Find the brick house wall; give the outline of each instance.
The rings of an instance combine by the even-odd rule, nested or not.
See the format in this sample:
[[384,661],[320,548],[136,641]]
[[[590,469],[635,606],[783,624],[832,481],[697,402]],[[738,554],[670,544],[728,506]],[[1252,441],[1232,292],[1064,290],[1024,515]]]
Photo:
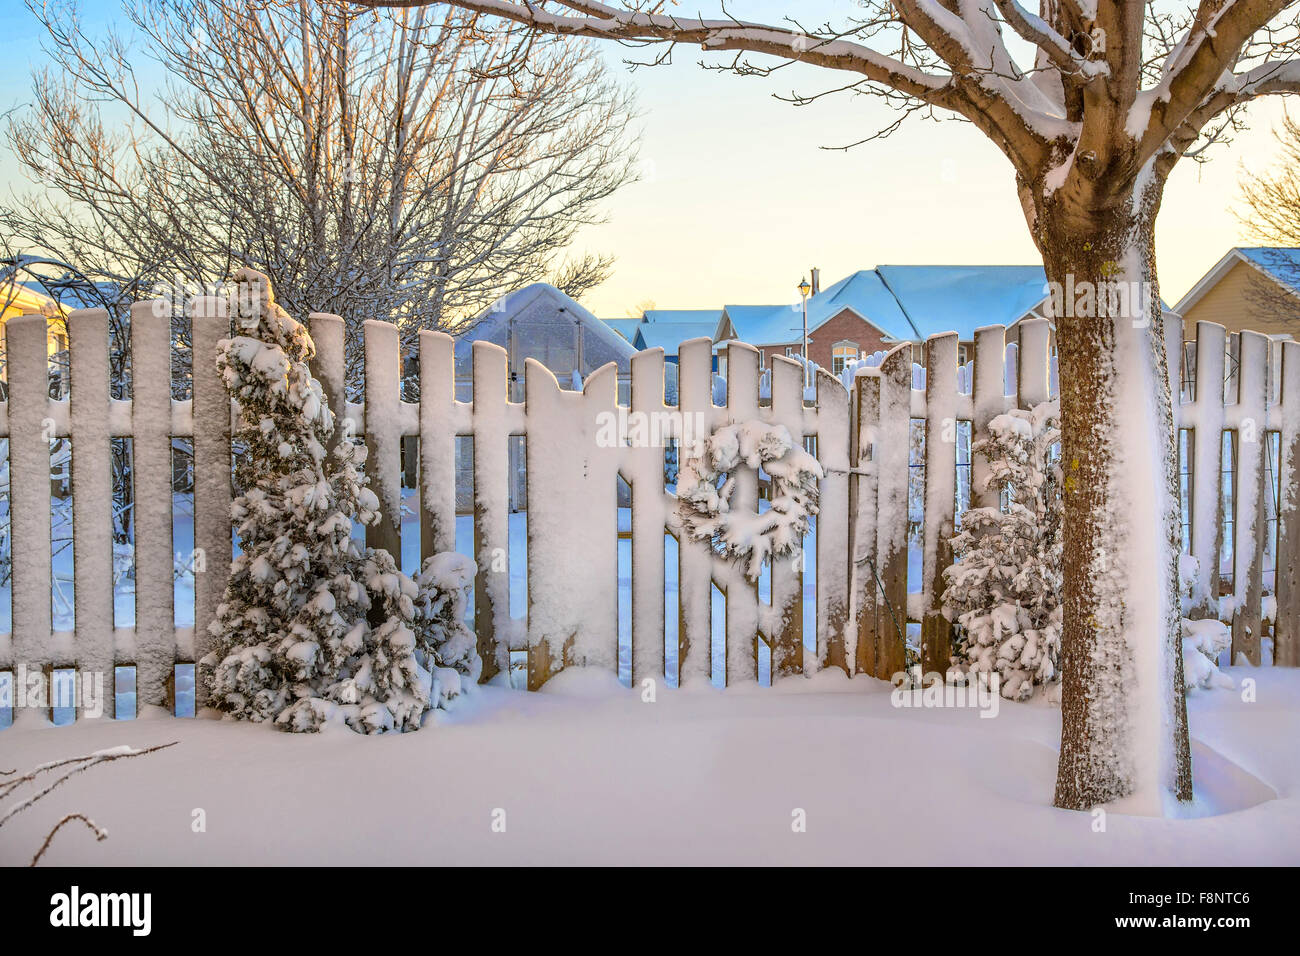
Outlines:
[[[832,370],[833,346],[843,341],[857,343],[858,358],[889,347],[880,330],[862,319],[850,309],[846,308],[809,334],[809,355],[812,361],[828,370]],[[801,338],[795,338],[789,344],[761,347],[764,368],[770,367],[773,356],[786,354],[787,347],[793,347],[797,355],[802,345]]]

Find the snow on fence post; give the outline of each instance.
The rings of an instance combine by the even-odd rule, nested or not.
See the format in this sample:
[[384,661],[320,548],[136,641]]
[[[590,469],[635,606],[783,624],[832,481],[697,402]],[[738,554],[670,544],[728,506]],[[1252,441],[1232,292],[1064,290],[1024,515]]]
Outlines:
[[878,366],[855,375],[852,402],[851,464],[854,470],[850,487],[850,601],[853,611],[851,648],[846,649],[850,663],[844,666],[847,671],[875,675],[877,646],[876,583],[873,570],[876,560],[878,467],[874,461],[879,422],[880,378]]
[[905,632],[907,620],[908,504],[912,363],[912,344],[906,341],[892,348],[881,363],[879,418],[875,455],[877,466],[877,540],[874,573],[876,588],[877,647],[875,676],[887,680],[905,668]]
[[1195,393],[1192,405],[1183,407],[1184,419],[1193,426],[1192,511],[1192,553],[1199,564],[1197,589],[1202,602],[1189,613],[1192,618],[1214,617],[1219,587],[1219,556],[1223,531],[1221,521],[1222,441],[1224,422],[1223,388],[1225,368],[1225,330],[1223,326],[1205,321],[1197,321]]
[[[709,543],[681,534],[678,541],[678,592],[679,596],[678,659],[679,686],[695,680],[707,681],[711,676],[712,598],[712,571],[713,557]],[[679,345],[678,407],[683,421],[700,422],[704,432],[691,437],[705,439],[714,425],[715,411],[712,398],[712,340],[698,337]],[[689,449],[679,444],[679,460]]]
[[315,346],[315,353],[309,364],[311,374],[320,382],[326,400],[334,416],[335,428],[328,445],[331,450],[342,440],[358,431],[355,421],[350,425],[344,424],[348,414],[345,386],[345,332],[343,319],[336,315],[325,313],[310,313],[308,320],[309,333]]
[[[616,674],[618,665],[617,540],[617,477],[621,447],[601,447],[597,440],[604,413],[616,413],[617,366],[612,362],[591,373],[581,393],[560,389],[554,375],[541,363],[529,357],[525,364],[526,431],[536,438],[527,443],[528,568],[528,609],[529,689],[536,689],[566,666],[585,666]],[[480,379],[475,371],[476,406]],[[499,495],[504,508],[504,482]],[[475,343],[476,359],[481,343]]]
[[74,539],[76,662],[79,671],[103,675],[103,716],[115,717],[114,667],[113,520],[112,462],[109,417],[110,403],[108,313],[102,309],[75,310],[67,319],[71,381],[69,418],[73,452],[71,475]]
[[[232,399],[215,363],[218,342],[232,335],[229,302],[223,297],[200,297],[192,306],[193,382],[194,538],[196,557],[202,555],[202,570],[195,569],[195,623],[191,661],[198,662],[208,651],[212,638],[207,629],[216,616],[216,610],[224,595],[232,556],[232,451]],[[195,681],[196,708],[204,704],[204,682]]]
[[[757,680],[758,602],[757,585],[742,574],[734,577],[727,586],[725,595],[726,625],[725,675],[727,685]],[[733,341],[727,345],[727,419],[733,423],[743,423],[758,419],[758,352],[754,347]],[[750,468],[739,468],[731,475],[734,485],[730,507],[740,513],[758,509],[758,475]]]
[[[49,405],[47,319],[42,313],[29,313],[9,319],[4,325],[9,388],[10,524],[12,619],[12,666],[25,666],[29,673],[40,670],[44,687],[51,692],[51,669],[54,664],[51,597],[50,440],[52,433]],[[35,716],[36,710],[14,708],[14,723]]]
[[399,337],[396,325],[381,320],[367,320],[363,323],[365,380],[364,391],[364,431],[367,448],[366,471],[370,479],[370,487],[379,500],[380,518],[366,529],[366,542],[369,547],[387,550],[401,567],[401,427]]
[[[170,424],[171,382],[171,305],[164,300],[132,304],[131,317],[133,521],[135,533],[136,620],[134,659],[136,667],[137,711],[147,705],[172,707],[170,687],[176,657],[174,608],[172,514],[173,488]],[[214,350],[202,351],[196,324],[192,353],[196,392],[205,354],[210,365],[215,361]],[[228,455],[223,467],[228,477],[231,462]],[[197,487],[200,466],[196,454],[195,469]],[[198,495],[196,487],[196,548]],[[198,579],[196,574],[196,612]]]
[[1025,319],[1020,323],[1016,378],[1019,407],[1028,410],[1049,399],[1049,353],[1051,326],[1046,318]]
[[[922,563],[923,618],[921,624],[921,660],[924,673],[947,671],[952,648],[952,624],[941,611],[945,584],[943,573],[954,560],[950,542],[955,530],[955,502],[957,415],[957,366],[959,338],[956,332],[930,336],[926,342],[926,409],[924,451],[924,539]],[[1034,354],[1037,348],[1032,331],[1022,344],[1033,343],[1033,347],[1020,350],[1020,360],[1023,366],[1026,354]],[[1045,388],[1046,370],[1046,342],[1043,346],[1043,375]],[[1018,381],[1023,390],[1027,377],[1022,368]]]
[[[802,609],[805,560],[802,550],[798,555],[774,560],[771,567],[771,605],[774,615],[771,650],[771,677],[773,684],[781,677],[803,673],[803,613]],[[771,369],[772,422],[787,427],[797,448],[803,446],[803,412],[804,370],[801,364],[783,356],[774,356]]]
[[631,488],[632,577],[631,586],[631,681],[633,686],[648,677],[658,682],[665,678],[664,607],[665,580],[664,539],[665,530],[664,448],[655,424],[664,420],[664,354],[661,348],[637,352],[631,359],[631,415],[637,416],[642,438],[625,452],[627,463],[624,476]]
[[[988,326],[975,331],[975,353],[972,403],[973,407],[972,442],[987,433],[989,421],[1006,411],[1005,376],[1005,330],[1003,326]],[[997,507],[999,502],[998,490],[984,488],[989,472],[989,463],[983,455],[973,452],[971,458],[972,487],[971,491],[972,507]]]
[[454,340],[446,333],[422,330],[419,334],[420,394],[419,418],[421,529],[421,561],[438,553],[455,551],[455,483],[456,443],[454,377]]
[[1234,410],[1238,451],[1236,495],[1232,631],[1232,660],[1242,653],[1255,667],[1261,664],[1261,632],[1262,562],[1265,526],[1264,501],[1265,483],[1264,452],[1267,445],[1266,393],[1269,339],[1257,333],[1244,331],[1240,333],[1240,347],[1237,400]]
[[1280,384],[1280,455],[1278,479],[1280,494],[1278,505],[1278,543],[1276,559],[1276,609],[1274,617],[1274,666],[1300,666],[1300,579],[1300,486],[1297,479],[1300,468],[1300,342],[1284,341],[1279,343],[1281,351]]
[[817,403],[816,418],[817,456],[824,469],[817,520],[816,606],[818,667],[838,666],[851,676],[853,664],[847,634],[850,624],[849,577],[849,439],[850,421],[848,392],[837,377],[818,367],[815,379]]

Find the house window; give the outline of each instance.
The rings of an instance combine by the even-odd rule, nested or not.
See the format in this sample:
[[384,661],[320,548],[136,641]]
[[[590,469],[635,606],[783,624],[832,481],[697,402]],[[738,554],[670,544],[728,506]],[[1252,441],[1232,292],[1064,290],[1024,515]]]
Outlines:
[[837,376],[841,374],[849,362],[858,360],[858,347],[856,343],[848,342],[840,342],[833,346],[832,355],[832,373]]

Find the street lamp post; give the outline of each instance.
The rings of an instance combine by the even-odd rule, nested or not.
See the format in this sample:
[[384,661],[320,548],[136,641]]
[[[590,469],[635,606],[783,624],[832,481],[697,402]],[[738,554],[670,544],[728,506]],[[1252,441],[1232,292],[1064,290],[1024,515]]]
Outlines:
[[810,386],[809,375],[807,309],[807,300],[811,287],[806,278],[800,281],[798,288],[801,294],[802,304],[802,355],[804,370],[804,388],[806,389]]

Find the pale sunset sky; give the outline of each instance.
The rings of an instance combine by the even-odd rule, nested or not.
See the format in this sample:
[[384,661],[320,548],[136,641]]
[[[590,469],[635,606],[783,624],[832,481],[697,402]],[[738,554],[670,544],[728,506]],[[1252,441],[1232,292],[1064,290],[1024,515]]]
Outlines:
[[[584,304],[602,318],[622,317],[647,300],[662,308],[717,308],[727,303],[794,302],[798,280],[818,265],[824,286],[860,268],[903,263],[1011,264],[1039,262],[1017,202],[1010,165],[969,123],[910,121],[891,137],[846,151],[822,149],[857,142],[890,120],[891,113],[870,97],[839,94],[798,109],[771,94],[813,93],[851,80],[851,76],[795,65],[765,79],[702,71],[698,48],[678,47],[672,65],[627,72],[621,60],[644,52],[601,44],[618,78],[637,92],[641,114],[641,179],[615,195],[607,205],[608,223],[582,232],[577,248],[612,253],[618,258],[614,276],[585,297]],[[1172,304],[1230,247],[1252,241],[1232,214],[1243,169],[1267,169],[1279,155],[1271,131],[1283,112],[1277,99],[1253,106],[1250,130],[1216,151],[1209,165],[1182,164],[1167,189],[1156,232],[1162,295]],[[20,0],[4,0],[0,20],[0,111],[28,100],[31,66],[40,60],[38,27]],[[846,0],[738,0],[727,7],[738,18],[774,21],[796,10],[807,27],[823,12],[850,9]],[[87,0],[82,5],[88,26],[107,25],[119,0]],[[0,157],[0,178],[8,187],[17,167],[5,149]],[[711,15],[718,3],[704,0],[690,6]]]

